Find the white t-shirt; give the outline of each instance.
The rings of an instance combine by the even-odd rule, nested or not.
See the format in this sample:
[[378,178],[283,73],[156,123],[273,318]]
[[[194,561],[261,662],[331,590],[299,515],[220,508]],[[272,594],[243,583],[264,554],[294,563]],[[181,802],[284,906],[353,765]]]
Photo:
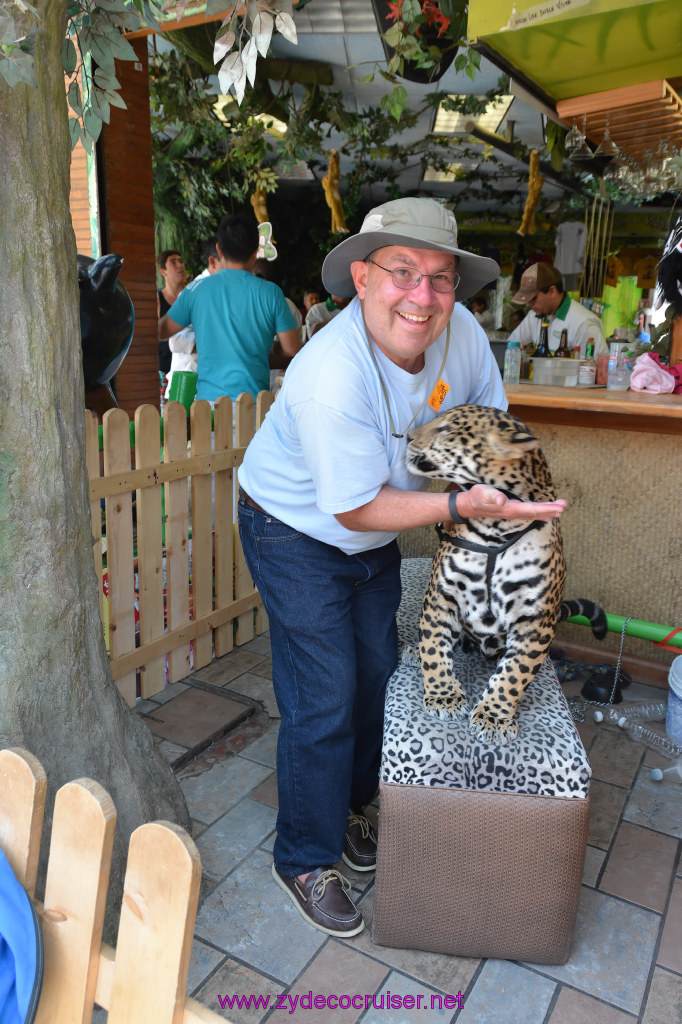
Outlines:
[[[409,473],[405,465],[406,438],[393,438],[386,401],[363,327],[358,297],[313,338],[291,362],[276,400],[248,448],[238,477],[245,491],[268,512],[295,529],[351,554],[385,545],[397,536],[396,532],[346,530],[334,516],[369,503],[385,484],[408,490],[426,489],[429,481]],[[467,403],[507,408],[505,390],[486,335],[466,308],[457,302],[452,316],[449,356],[440,377],[449,388],[439,411]],[[427,403],[437,383],[446,341],[445,331],[425,352],[425,368],[413,375],[394,364],[375,346],[374,351],[387,391],[396,432],[404,434],[423,402],[427,402],[412,425],[416,427],[438,415]]]
[[326,324],[340,312],[340,308],[335,306],[331,310],[325,301],[312,305],[307,313],[305,322],[307,338],[311,337],[314,329],[320,325]]
[[556,253],[553,265],[564,275],[575,275],[581,273],[584,269],[584,259],[585,243],[587,232],[584,222],[564,222],[558,225],[556,233]]
[[480,312],[474,311],[474,316],[485,331],[490,331],[495,329],[494,324],[494,318],[492,312],[487,309]]

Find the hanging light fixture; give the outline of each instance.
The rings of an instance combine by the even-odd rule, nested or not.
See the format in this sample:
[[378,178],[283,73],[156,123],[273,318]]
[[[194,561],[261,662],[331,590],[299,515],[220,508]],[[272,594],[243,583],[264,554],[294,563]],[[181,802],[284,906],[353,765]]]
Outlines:
[[621,151],[615,141],[611,138],[609,128],[609,117],[606,113],[605,122],[605,133],[594,154],[594,157],[601,157],[613,159],[618,159],[621,155]]
[[586,118],[584,115],[582,130],[578,133],[579,140],[569,154],[569,159],[573,162],[580,162],[592,160],[594,155],[588,144],[585,131],[586,125]]
[[566,136],[564,142],[565,153],[570,157],[571,153],[583,143],[585,138],[577,126],[575,118],[573,124]]

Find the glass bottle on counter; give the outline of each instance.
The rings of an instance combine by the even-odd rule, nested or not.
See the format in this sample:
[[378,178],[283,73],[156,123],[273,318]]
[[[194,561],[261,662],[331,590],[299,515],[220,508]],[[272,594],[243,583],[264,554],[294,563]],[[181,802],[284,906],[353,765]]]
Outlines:
[[596,361],[597,368],[596,377],[596,382],[598,385],[603,386],[607,384],[608,374],[609,353],[601,353]]
[[571,351],[568,346],[568,336],[567,329],[563,329],[561,333],[559,345],[554,353],[554,358],[560,358],[571,359]]
[[540,334],[535,353],[534,352],[535,357],[551,357],[552,354],[549,347],[548,329],[549,323],[546,319],[541,320]]
[[586,344],[586,358],[580,362],[578,374],[578,387],[590,386],[595,384],[597,368],[594,358],[594,341],[591,337]]
[[629,387],[631,373],[630,356],[631,343],[620,338],[617,331],[614,331],[614,335],[608,339],[610,343],[607,382],[607,389],[627,391]]
[[536,353],[536,345],[533,341],[529,341],[526,345],[521,344],[521,366],[520,377],[524,380],[532,380],[532,358]]

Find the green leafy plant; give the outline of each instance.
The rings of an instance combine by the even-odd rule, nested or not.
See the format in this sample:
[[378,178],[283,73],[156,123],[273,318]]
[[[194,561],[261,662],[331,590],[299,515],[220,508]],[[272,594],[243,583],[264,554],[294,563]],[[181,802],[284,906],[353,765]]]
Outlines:
[[126,105],[119,92],[120,86],[115,74],[115,60],[136,60],[138,56],[122,32],[139,28],[141,23],[158,26],[157,18],[161,12],[159,0],[146,4],[139,0],[71,0],[67,9],[67,29],[62,48],[62,63],[68,84],[67,98],[71,112],[69,125],[72,147],[80,140],[89,152],[100,134],[103,123],[109,123],[111,106],[125,109]]
[[[61,57],[67,84],[67,97],[70,109],[69,126],[72,148],[80,139],[89,151],[101,132],[102,124],[109,121],[111,106],[126,108],[119,92],[120,86],[115,74],[115,60],[137,60],[135,52],[122,33],[137,29],[143,24],[158,29],[162,8],[161,0],[69,0]],[[35,8],[25,0],[0,0],[0,72],[11,87],[23,82],[33,88],[36,84],[33,55],[39,15]],[[19,26],[12,15],[13,10],[23,16]]]
[[564,160],[566,155],[565,146],[566,129],[551,119],[546,122],[545,135],[546,145],[552,167],[558,172],[562,170]]
[[[36,85],[33,56],[35,44],[35,22],[38,18],[38,13],[32,5],[22,0],[0,0],[0,73],[11,87],[23,82],[33,87]],[[34,24],[28,28],[23,24],[24,18],[19,25],[15,19],[15,15],[28,15],[29,25],[33,18]]]
[[[67,82],[67,96],[70,109],[69,125],[72,147],[80,140],[89,152],[101,132],[102,124],[109,122],[111,105],[125,109],[115,71],[115,60],[137,60],[136,53],[123,34],[145,26],[160,32],[166,14],[171,9],[179,19],[189,5],[189,0],[69,0],[62,53],[62,60]],[[291,41],[296,42],[291,0],[260,0],[246,4],[232,3],[227,10],[215,41],[214,61],[222,61],[218,74],[223,93],[233,87],[239,103],[243,100],[247,80],[254,85],[257,57],[266,57],[272,32],[278,31]],[[36,85],[33,56],[39,12],[26,0],[0,0],[0,73],[11,87],[22,82],[32,87]],[[206,9],[216,6],[216,0],[208,0]],[[297,0],[299,10],[310,0]],[[218,3],[222,13],[226,5]]]

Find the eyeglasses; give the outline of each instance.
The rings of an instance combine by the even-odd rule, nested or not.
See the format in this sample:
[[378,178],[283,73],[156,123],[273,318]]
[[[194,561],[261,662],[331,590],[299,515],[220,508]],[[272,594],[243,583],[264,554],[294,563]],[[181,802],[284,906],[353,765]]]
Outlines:
[[411,290],[416,289],[424,278],[428,278],[434,291],[443,294],[454,292],[460,281],[459,273],[442,272],[430,275],[420,273],[416,268],[402,267],[391,269],[383,267],[368,257],[365,262],[370,263],[391,274],[394,286],[403,290]]

